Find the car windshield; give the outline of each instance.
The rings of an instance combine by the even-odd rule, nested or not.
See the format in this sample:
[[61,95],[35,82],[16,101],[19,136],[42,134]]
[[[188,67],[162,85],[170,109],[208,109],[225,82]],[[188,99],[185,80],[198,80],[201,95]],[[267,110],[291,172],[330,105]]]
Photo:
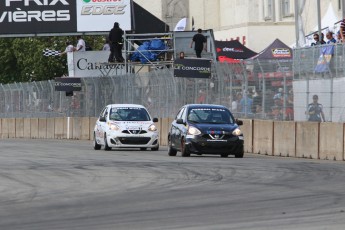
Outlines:
[[198,123],[217,124],[230,124],[234,123],[233,118],[230,113],[227,109],[217,108],[194,108],[190,110],[188,114],[187,121],[194,123]]
[[128,107],[114,108],[116,107],[112,108],[111,107],[109,118],[110,120],[119,121],[150,121],[150,117],[145,108]]

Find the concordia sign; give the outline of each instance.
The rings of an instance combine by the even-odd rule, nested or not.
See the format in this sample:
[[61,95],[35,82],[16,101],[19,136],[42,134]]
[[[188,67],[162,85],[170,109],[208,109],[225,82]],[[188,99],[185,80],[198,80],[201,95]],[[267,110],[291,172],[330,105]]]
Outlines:
[[115,21],[119,22],[123,30],[131,30],[131,0],[47,0],[0,0],[0,34],[5,35],[17,35],[51,33],[66,33],[108,31],[112,28]]
[[174,76],[177,77],[198,78],[210,78],[211,76],[211,60],[203,59],[176,59],[174,62]]

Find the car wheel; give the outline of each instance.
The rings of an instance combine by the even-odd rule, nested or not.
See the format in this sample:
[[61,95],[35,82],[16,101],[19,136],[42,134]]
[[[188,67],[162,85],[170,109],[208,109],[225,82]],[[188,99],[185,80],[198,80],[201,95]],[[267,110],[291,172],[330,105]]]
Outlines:
[[240,149],[239,147],[239,151],[235,153],[235,158],[243,158],[244,154],[244,149],[242,145]]
[[155,147],[150,149],[153,151],[158,151],[159,150],[159,146]]
[[141,151],[146,151],[148,149],[146,148],[140,148]]
[[182,157],[189,157],[190,155],[190,153],[188,149],[185,144],[185,140],[183,139],[182,138],[181,145],[181,151]]
[[168,137],[168,155],[171,156],[176,156],[177,152],[174,148],[173,150],[173,146],[172,148],[170,137]]
[[221,154],[222,159],[223,158],[227,158],[228,156],[228,154]]
[[107,151],[111,150],[112,148],[108,146],[106,134],[104,136],[104,150]]
[[94,138],[93,144],[94,150],[100,150],[101,149],[101,145],[98,144],[96,140],[96,136],[94,132],[94,136],[93,140]]

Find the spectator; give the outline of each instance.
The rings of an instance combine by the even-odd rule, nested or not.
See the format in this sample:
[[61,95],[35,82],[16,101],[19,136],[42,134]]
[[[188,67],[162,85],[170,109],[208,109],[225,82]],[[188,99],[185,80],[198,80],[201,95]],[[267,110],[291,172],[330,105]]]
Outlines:
[[341,41],[344,42],[345,42],[345,19],[342,19],[341,23],[340,24],[340,33]]
[[109,39],[107,36],[106,39],[102,49],[102,51],[110,51],[110,45],[109,42],[110,44]]
[[261,113],[262,111],[262,98],[261,91],[257,91],[256,94],[253,99],[253,104],[252,111],[254,114]]
[[326,42],[325,42],[323,37],[324,37],[323,33],[321,33],[321,40],[318,38],[320,38],[318,33],[314,33],[313,38],[314,38],[314,42],[310,45],[313,46],[326,44]]
[[115,62],[113,61],[120,62],[124,62],[124,59],[122,55],[123,40],[123,36],[124,32],[120,27],[119,23],[117,22],[115,22],[113,27],[109,33],[110,49],[111,52],[109,57],[108,60],[110,62]]
[[194,50],[195,50],[197,58],[201,58],[201,54],[204,48],[205,51],[207,51],[206,41],[207,43],[206,37],[202,34],[202,30],[200,29],[198,29],[198,33],[193,36],[190,46],[190,48],[193,48],[193,43],[195,42]]
[[342,42],[340,30],[337,32],[336,44],[337,43],[341,43]]
[[242,110],[242,113],[245,114],[249,114],[249,113],[251,114],[252,112],[251,107],[252,109],[253,99],[251,97],[250,93],[248,92],[241,100],[240,102]]
[[85,42],[82,38],[82,36],[78,35],[77,38],[78,42],[77,43],[76,49],[74,50],[79,51],[86,51],[86,46]]
[[60,56],[61,56],[68,53],[68,52],[72,52],[76,49],[75,48],[70,41],[66,41],[66,46],[65,50],[61,53],[60,52]]
[[308,105],[307,113],[309,117],[308,120],[309,121],[313,121],[320,122],[325,121],[325,115],[324,117],[323,107],[322,105],[318,103],[318,95],[313,95],[313,102]]
[[276,94],[274,95],[273,100],[274,100],[278,99],[283,100],[283,88],[279,88]]
[[337,42],[335,38],[333,36],[333,32],[329,31],[328,31],[326,35],[327,40],[328,38],[327,44],[335,44]]

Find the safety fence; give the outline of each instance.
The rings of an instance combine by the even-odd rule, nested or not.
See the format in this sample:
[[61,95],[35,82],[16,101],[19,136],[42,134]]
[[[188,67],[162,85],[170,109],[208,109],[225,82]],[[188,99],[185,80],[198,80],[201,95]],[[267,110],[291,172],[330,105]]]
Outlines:
[[217,62],[212,64],[212,75],[210,79],[194,78],[182,78],[174,77],[173,67],[169,65],[158,68],[151,67],[149,72],[105,77],[85,77],[81,79],[82,85],[81,91],[75,91],[72,96],[66,96],[65,92],[55,91],[54,80],[38,82],[18,83],[0,85],[0,117],[4,118],[81,117],[97,117],[105,105],[115,103],[130,103],[141,104],[147,107],[153,117],[168,118],[174,117],[181,106],[188,103],[202,103],[221,104],[229,107],[236,117],[245,118],[255,118],[271,120],[288,120],[303,121],[307,120],[306,110],[314,94],[319,95],[319,102],[323,105],[326,121],[340,122],[345,119],[345,91],[343,87],[345,62],[344,45],[330,45],[307,48],[295,49],[293,55],[293,59],[262,60],[258,59],[241,61],[237,63],[221,63]]

